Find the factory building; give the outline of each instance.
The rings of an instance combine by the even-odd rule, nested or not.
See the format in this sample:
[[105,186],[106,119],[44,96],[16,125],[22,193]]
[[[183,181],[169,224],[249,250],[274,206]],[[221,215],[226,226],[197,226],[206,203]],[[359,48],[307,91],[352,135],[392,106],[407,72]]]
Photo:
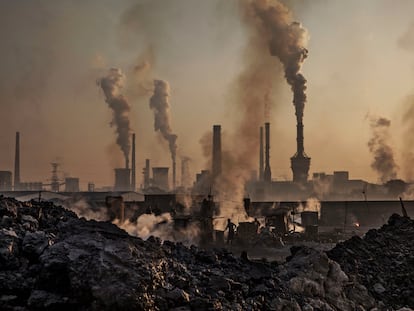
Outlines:
[[65,192],[79,192],[79,178],[70,177],[66,177],[65,180]]
[[12,189],[12,172],[8,171],[0,171],[0,191],[11,191]]
[[114,191],[129,191],[131,187],[131,170],[128,168],[117,168],[114,170],[115,174],[115,180]]
[[169,182],[168,178],[169,168],[167,167],[153,167],[152,170],[153,175],[152,182],[153,186],[158,188],[164,191],[169,191]]

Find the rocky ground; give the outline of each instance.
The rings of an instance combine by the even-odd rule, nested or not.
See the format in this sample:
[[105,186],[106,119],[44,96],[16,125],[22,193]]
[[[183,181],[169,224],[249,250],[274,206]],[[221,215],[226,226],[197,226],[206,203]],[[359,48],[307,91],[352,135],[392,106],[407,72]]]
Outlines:
[[395,214],[388,219],[388,223],[377,230],[374,229],[367,232],[362,239],[356,236],[338,245],[328,252],[328,256],[332,259],[340,263],[342,269],[354,280],[361,283],[368,288],[372,296],[386,305],[395,308],[400,308],[406,306],[414,308],[414,221],[409,218],[399,216]]
[[[294,247],[291,254],[285,263],[251,261],[245,256],[235,256],[225,250],[203,250],[193,246],[189,248],[183,245],[151,238],[145,241],[131,236],[111,223],[105,222],[88,221],[65,209],[44,203],[21,203],[11,199],[0,198],[0,310],[207,310],[392,310],[391,306],[399,307],[411,304],[410,299],[395,305],[392,300],[379,299],[371,284],[354,271],[369,271],[369,266],[352,270],[352,262],[341,257],[341,251],[345,254],[348,250],[346,243],[328,254],[339,261],[349,275],[345,273],[337,262],[329,258],[327,253],[306,247]],[[392,227],[406,221],[394,216],[388,226]],[[382,285],[388,294],[388,278],[382,278]],[[410,244],[401,254],[409,253]],[[407,279],[406,283],[411,287],[412,281]],[[375,256],[382,256],[379,249]],[[378,272],[366,272],[376,276]],[[365,264],[362,259],[357,263]],[[395,260],[404,260],[397,256]]]

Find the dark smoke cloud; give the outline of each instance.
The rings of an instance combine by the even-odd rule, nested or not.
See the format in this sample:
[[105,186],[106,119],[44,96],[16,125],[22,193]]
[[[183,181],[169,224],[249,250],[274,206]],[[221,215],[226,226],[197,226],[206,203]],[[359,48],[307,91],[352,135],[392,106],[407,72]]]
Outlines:
[[258,0],[256,1],[247,1],[250,8],[250,14],[258,18],[262,24],[264,30],[269,41],[269,50],[272,55],[278,57],[284,67],[286,80],[291,87],[294,95],[293,102],[295,106],[296,114],[298,122],[302,122],[304,106],[306,99],[306,80],[300,72],[301,67],[309,52],[305,47],[308,40],[307,30],[303,28],[300,23],[293,21],[291,14],[287,8],[281,3],[276,1]]
[[154,112],[154,130],[160,132],[164,138],[168,142],[172,160],[175,164],[177,147],[176,143],[177,137],[172,131],[170,123],[171,123],[170,106],[168,98],[169,98],[169,85],[167,81],[159,80],[154,80],[154,93],[150,100],[150,107]]
[[368,143],[369,150],[373,154],[374,158],[371,166],[378,174],[381,182],[385,183],[388,181],[397,177],[397,173],[398,167],[394,159],[394,154],[392,149],[389,143],[389,128],[391,124],[391,121],[385,118],[379,117],[370,117],[370,124],[372,136]]
[[257,168],[257,155],[259,147],[258,129],[269,115],[270,105],[275,102],[274,91],[279,84],[281,65],[282,63],[286,79],[294,93],[294,102],[298,120],[302,120],[304,106],[306,99],[306,81],[300,73],[301,66],[307,54],[305,47],[307,40],[307,32],[300,24],[293,21],[291,13],[288,8],[278,1],[254,0],[240,0],[239,4],[243,23],[246,25],[249,37],[244,54],[244,67],[236,82],[233,97],[234,102],[238,104],[238,110],[241,118],[234,134],[227,139],[224,132],[223,145],[222,164],[223,172],[217,188],[221,190],[221,213],[231,217],[236,214],[240,214],[242,207],[240,203],[244,195],[244,184],[251,176],[251,171]]
[[116,68],[111,68],[106,76],[102,78],[98,81],[105,95],[106,101],[113,112],[113,117],[111,125],[116,127],[117,138],[116,141],[124,155],[127,168],[129,164],[130,143],[129,136],[131,131],[129,118],[130,106],[126,99],[120,92],[123,86],[125,77],[121,70]]

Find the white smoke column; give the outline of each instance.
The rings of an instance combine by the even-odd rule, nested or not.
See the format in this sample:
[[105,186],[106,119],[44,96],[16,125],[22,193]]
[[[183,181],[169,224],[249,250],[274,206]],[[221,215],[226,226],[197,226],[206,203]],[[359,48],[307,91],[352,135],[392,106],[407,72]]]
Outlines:
[[164,138],[168,142],[172,160],[175,164],[177,147],[176,143],[177,137],[172,131],[171,126],[171,120],[169,98],[169,92],[170,90],[168,82],[163,80],[154,80],[154,91],[153,95],[150,99],[150,107],[154,112],[154,130],[160,132]]
[[389,128],[391,124],[391,121],[385,118],[379,117],[380,118],[372,117],[370,119],[370,124],[372,135],[368,143],[368,147],[374,158],[371,164],[371,166],[379,175],[380,180],[383,184],[392,179],[396,179],[398,167],[394,159],[393,151],[389,143]]
[[81,198],[81,199],[74,201],[69,201],[64,203],[64,207],[76,213],[78,217],[83,217],[88,220],[107,221],[109,217],[108,216],[106,207],[99,207],[94,209],[85,199]]
[[116,143],[117,143],[123,152],[127,168],[129,165],[130,142],[129,137],[131,131],[129,118],[130,106],[127,100],[120,92],[123,87],[125,77],[121,70],[116,68],[111,68],[106,76],[100,79],[98,82],[104,93],[107,103],[113,112],[113,116],[111,126],[115,126],[117,135]]

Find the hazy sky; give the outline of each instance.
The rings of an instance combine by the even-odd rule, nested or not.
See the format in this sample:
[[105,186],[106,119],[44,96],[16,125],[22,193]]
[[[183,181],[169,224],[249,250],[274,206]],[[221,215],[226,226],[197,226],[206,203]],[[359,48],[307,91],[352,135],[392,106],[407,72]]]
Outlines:
[[[170,166],[168,146],[153,129],[153,113],[149,107],[149,96],[138,96],[138,85],[131,74],[141,56],[151,47],[154,61],[153,78],[167,80],[171,88],[171,125],[178,138],[178,157],[187,156],[192,159],[191,168],[193,174],[204,168],[206,160],[202,155],[200,140],[215,124],[221,124],[224,134],[233,132],[237,116],[236,105],[231,103],[233,84],[244,67],[242,59],[247,36],[246,28],[241,21],[236,0],[119,0],[54,1],[49,0],[15,1],[3,0],[0,4],[0,36],[2,40],[0,82],[0,170],[13,170],[15,131],[21,131],[21,180],[46,182],[50,178],[51,162],[57,159],[62,163],[62,175],[79,176],[83,190],[87,182],[92,181],[98,186],[113,185],[113,168],[123,165],[122,154],[115,144],[114,128],[110,127],[111,113],[96,80],[104,76],[111,67],[120,68],[127,76],[123,92],[131,105],[131,127],[136,131],[138,185],[142,182],[140,173],[146,158],[151,158],[153,166]],[[414,2],[410,0],[289,0],[288,4],[297,20],[310,31],[309,55],[302,70],[308,81],[308,101],[304,109],[305,151],[312,159],[310,172],[350,170],[350,177],[377,181],[378,177],[370,166],[372,158],[367,145],[370,135],[368,114],[391,119],[391,141],[402,178],[411,177],[404,170],[407,164],[401,154],[411,151],[406,128],[414,121],[403,117],[408,97],[414,92]],[[280,83],[274,86],[278,96],[271,106],[271,162],[273,177],[279,179],[291,179],[290,158],[296,151],[296,126],[291,92],[281,76]],[[281,74],[275,66],[275,75]]]

